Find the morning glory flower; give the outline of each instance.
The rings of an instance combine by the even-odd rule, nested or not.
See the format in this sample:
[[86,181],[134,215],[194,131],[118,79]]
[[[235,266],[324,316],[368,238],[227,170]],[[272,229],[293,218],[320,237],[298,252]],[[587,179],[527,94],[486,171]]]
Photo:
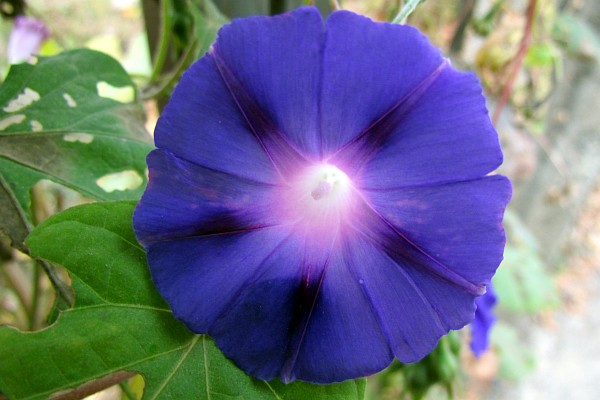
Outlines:
[[471,325],[471,338],[470,347],[473,353],[477,357],[479,357],[489,349],[489,333],[496,320],[494,313],[494,308],[497,302],[497,297],[492,284],[490,283],[485,294],[476,300],[476,309],[473,323]]
[[7,47],[7,57],[10,64],[15,64],[29,60],[39,51],[42,44],[50,35],[49,30],[42,21],[27,16],[19,15],[14,19],[14,26],[10,34]]
[[475,75],[459,72],[413,27],[382,23],[345,11],[335,12],[324,22],[317,9],[306,7],[279,16],[238,19],[223,27],[210,51],[185,72],[156,126],[156,148],[148,157],[150,182],[134,215],[134,229],[146,252],[153,281],[178,318],[193,332],[209,334],[228,358],[249,374],[261,379],[301,380],[326,384],[380,372],[396,357],[403,362],[416,362],[432,351],[440,337],[473,321],[475,299],[483,294],[502,258],[505,236],[501,221],[511,192],[510,182],[502,176],[487,175],[502,163],[502,153]]

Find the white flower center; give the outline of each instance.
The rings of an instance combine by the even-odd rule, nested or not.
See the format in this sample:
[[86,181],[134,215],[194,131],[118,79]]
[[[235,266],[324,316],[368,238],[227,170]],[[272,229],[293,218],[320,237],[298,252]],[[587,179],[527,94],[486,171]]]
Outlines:
[[314,200],[324,200],[325,202],[334,200],[337,201],[341,200],[341,197],[346,195],[349,189],[350,181],[346,174],[333,165],[324,164],[310,169],[307,175],[307,185],[314,188],[310,193]]
[[335,166],[328,164],[321,164],[312,166],[301,172],[291,186],[291,201],[292,209],[296,219],[302,220],[314,227],[325,228],[338,228],[341,217],[349,210],[352,188],[352,183],[348,176]]

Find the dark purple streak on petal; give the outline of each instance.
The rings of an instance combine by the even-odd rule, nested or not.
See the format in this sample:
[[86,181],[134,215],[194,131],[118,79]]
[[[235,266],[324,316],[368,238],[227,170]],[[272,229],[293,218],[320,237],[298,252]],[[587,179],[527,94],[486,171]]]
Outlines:
[[431,255],[443,265],[479,285],[487,285],[491,277],[502,260],[505,238],[502,220],[505,208],[511,196],[511,184],[505,177],[496,175],[467,181],[434,186],[418,186],[395,189],[362,192],[374,209],[405,237],[409,238],[419,248]]
[[277,214],[276,197],[272,194],[277,191],[278,187],[206,168],[184,160],[165,150],[158,149],[151,152],[147,159],[150,177],[148,187],[135,211],[133,221],[138,240],[145,246],[153,242],[189,236],[196,236],[215,233],[246,230],[275,225],[284,224],[286,220]]
[[477,296],[484,293],[485,285],[471,281],[442,263],[434,256],[414,243],[402,232],[397,229],[391,222],[372,207],[360,192],[356,192],[361,201],[356,201],[353,213],[359,217],[346,220],[346,224],[350,227],[371,240],[377,246],[392,258],[400,262],[415,265],[460,287],[467,292]]
[[[420,266],[394,259],[383,251],[367,237],[360,235],[350,240],[346,250],[347,264],[360,284],[364,295],[368,300],[386,336],[387,342],[396,357],[403,362],[412,362],[417,361],[429,353],[439,338],[450,330],[459,328],[472,316],[474,296],[456,285],[420,269]],[[433,286],[436,290],[427,290]]]
[[241,83],[233,74],[219,57],[218,52],[214,51],[208,56],[213,58],[221,76],[234,100],[256,138],[264,150],[271,160],[274,166],[284,179],[294,176],[303,166],[307,164],[306,159],[296,150],[291,145],[280,131],[272,122],[248,93]]
[[343,166],[345,172],[352,177],[356,176],[361,167],[371,159],[380,149],[385,143],[388,138],[397,128],[400,124],[403,118],[407,115],[440,75],[444,68],[448,67],[448,63],[445,59],[441,64],[419,83],[407,94],[390,109],[374,122],[365,130],[353,139],[328,158],[327,162],[336,165]]
[[[296,246],[291,235],[292,228],[280,226],[240,233],[209,235],[152,243],[148,249],[148,256],[152,278],[161,294],[169,303],[176,317],[184,322],[193,331],[198,333],[217,332],[221,319],[233,317],[235,307],[260,284],[268,285],[269,281],[264,275],[277,273],[282,280],[298,281],[297,272],[292,260],[286,264],[286,259],[296,252]],[[229,335],[238,335],[243,342],[249,333],[244,329],[249,328],[246,324],[239,324]],[[280,341],[274,345],[279,348],[280,369],[286,347]],[[261,332],[268,336],[271,326],[264,326]],[[293,309],[286,309],[285,313],[293,314]],[[287,339],[287,333],[285,329],[281,334]],[[247,343],[246,348],[253,348],[252,343]],[[234,347],[228,350],[233,353]],[[251,320],[252,315],[246,317]]]
[[348,267],[346,256],[348,249],[346,244],[339,243],[338,248],[333,251],[311,314],[290,378],[319,383],[329,383],[372,374],[386,367],[392,361],[393,355],[377,317],[373,314],[370,304],[361,291],[361,285]]
[[156,146],[160,149],[167,150],[178,157],[200,166],[264,183],[278,183],[280,177],[254,136],[220,76],[219,72],[211,57],[203,57],[189,68],[183,75],[158,121],[154,135]]
[[232,359],[245,371],[261,379],[269,380],[279,375],[282,366],[285,361],[291,326],[297,306],[298,289],[301,285],[300,260],[288,257],[298,254],[298,245],[292,233],[277,245],[261,263],[260,267],[254,270],[253,274],[243,278],[241,285],[235,284],[237,289],[229,298],[229,300],[210,324],[207,331],[216,341],[225,354]]
[[444,61],[440,51],[432,46],[424,35],[412,27],[385,23],[375,23],[366,17],[343,11],[332,13],[326,23],[326,40],[323,57],[323,72],[320,111],[323,153],[325,159],[368,128],[436,70]]
[[316,248],[307,247],[302,233],[295,225],[293,234],[271,256],[268,261],[269,266],[245,283],[241,291],[237,293],[235,301],[222,311],[219,317],[208,331],[210,335],[214,336],[226,355],[233,359],[242,369],[262,379],[271,379],[279,375],[285,382],[293,379],[292,373],[299,346],[303,340],[306,323],[311,319],[314,305],[328,264],[329,252],[322,244]]
[[421,96],[419,101],[413,104],[410,112],[405,114],[379,151],[365,164],[355,182],[360,189],[391,189],[419,185],[434,185],[476,179],[484,176],[496,169],[502,162],[502,154],[497,134],[489,118],[481,88],[476,76],[470,73],[463,73],[448,67],[443,69],[436,79]]
[[213,51],[236,79],[242,84],[245,91],[270,122],[279,129],[279,133],[303,156],[314,161],[320,159],[320,137],[318,113],[319,93],[321,84],[322,52],[325,32],[323,19],[317,9],[310,7],[302,7],[287,13],[273,17],[257,16],[233,21],[220,30]]
[[338,233],[336,229],[335,234],[323,241],[320,236],[305,231],[304,238],[304,254],[302,264],[302,274],[304,278],[303,283],[299,291],[298,306],[295,313],[295,320],[290,328],[291,333],[287,351],[287,358],[280,374],[283,381],[287,383],[295,379],[295,372],[297,360],[303,344],[308,326],[311,320],[317,300],[319,295],[331,261],[331,256],[333,249],[336,245]]

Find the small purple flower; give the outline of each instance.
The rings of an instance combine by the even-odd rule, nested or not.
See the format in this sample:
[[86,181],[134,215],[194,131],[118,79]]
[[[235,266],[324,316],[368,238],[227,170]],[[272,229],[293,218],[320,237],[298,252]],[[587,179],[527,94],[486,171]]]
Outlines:
[[475,75],[455,71],[423,35],[411,27],[376,22],[346,11],[335,12],[324,22],[316,8],[301,8],[281,16],[241,18],[222,28],[212,49],[183,75],[154,132],[157,149],[148,156],[150,182],[133,218],[136,235],[146,249],[152,279],[175,313],[193,332],[210,334],[224,353],[246,372],[261,379],[301,380],[326,383],[373,374],[388,366],[394,357],[406,363],[423,358],[450,329],[459,329],[473,320],[475,299],[483,293],[502,258],[505,238],[501,220],[512,189],[503,176],[487,176],[502,163],[502,153]]
[[15,18],[14,25],[9,37],[7,49],[7,57],[10,64],[15,64],[30,60],[34,54],[38,52],[43,42],[49,37],[50,33],[48,29],[43,22],[34,18],[20,15]]
[[497,297],[492,284],[490,283],[487,288],[486,294],[476,299],[476,307],[475,316],[472,324],[471,325],[471,339],[470,346],[472,351],[476,357],[480,357],[483,353],[487,351],[489,346],[489,333],[496,320],[494,313],[494,308],[497,302]]

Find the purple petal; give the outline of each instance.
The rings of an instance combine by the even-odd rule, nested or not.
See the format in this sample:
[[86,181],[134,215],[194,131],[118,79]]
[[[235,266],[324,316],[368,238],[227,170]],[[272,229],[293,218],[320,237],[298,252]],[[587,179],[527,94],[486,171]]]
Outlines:
[[343,11],[334,13],[327,19],[327,37],[325,46],[321,100],[321,127],[323,139],[323,152],[325,157],[336,151],[357,136],[391,109],[436,70],[444,61],[439,51],[430,45],[426,37],[412,27],[382,23],[375,24],[367,18],[348,12]]
[[318,295],[310,314],[310,319],[302,331],[302,341],[298,344],[295,356],[286,364],[283,374],[285,380],[297,379],[319,383],[329,383],[373,374],[386,367],[394,358],[386,339],[386,333],[381,325],[377,315],[363,290],[360,280],[352,270],[349,263],[356,261],[349,258],[348,252],[350,248],[349,244],[338,243],[332,252],[323,274],[323,278]]
[[490,121],[478,81],[474,75],[459,72],[451,68],[444,68],[437,78],[404,115],[386,141],[379,149],[378,153],[363,167],[358,184],[363,188],[376,189],[395,188],[414,185],[432,184],[473,179],[486,175],[502,163],[502,155],[496,132]]
[[154,150],[147,158],[150,175],[149,183],[141,201],[135,212],[133,221],[138,240],[145,245],[154,242],[184,237],[246,230],[279,224],[283,223],[275,212],[274,196],[270,193],[275,190],[274,186],[227,174],[202,167],[181,159],[169,152],[162,150]]
[[256,139],[221,77],[212,57],[204,57],[190,67],[183,75],[158,121],[155,132],[155,142],[157,147],[171,152],[178,157],[207,168],[262,182],[273,183],[279,179],[277,172],[268,156]]
[[295,257],[298,253],[298,243],[290,233],[289,227],[270,227],[251,231],[195,237],[153,243],[148,248],[148,258],[152,277],[159,291],[169,303],[176,317],[181,320],[193,331],[199,333],[210,333],[216,340],[219,347],[241,367],[258,378],[271,379],[278,374],[284,361],[289,337],[288,329],[296,306],[296,296],[301,280],[300,260]]
[[[465,291],[475,296],[483,295],[484,289],[484,284],[472,280],[468,275],[464,275],[440,261],[435,254],[431,254],[428,250],[416,244],[412,239],[399,229],[387,218],[371,205],[366,199],[363,198],[355,203],[351,218],[346,221],[348,227],[368,239],[391,257],[399,262],[408,264],[460,287]],[[486,271],[491,275],[494,271]]]
[[304,380],[325,383],[372,374],[387,366],[394,356],[408,363],[424,357],[448,330],[460,328],[473,319],[475,299],[483,293],[502,258],[504,234],[500,220],[510,196],[510,185],[504,177],[486,177],[502,160],[498,140],[487,115],[479,84],[472,75],[459,73],[413,28],[374,22],[347,12],[336,12],[328,19],[326,33],[319,13],[310,7],[279,16],[241,19],[222,29],[212,50],[184,75],[157,126],[157,149],[148,157],[150,182],[133,218],[136,235],[148,251],[148,261],[154,282],[177,316],[194,332],[211,334],[222,351],[246,372],[262,379]]
[[328,162],[337,165],[343,166],[345,172],[356,179],[361,168],[375,156],[380,150],[384,146],[390,141],[390,137],[405,117],[426,92],[435,82],[444,69],[448,67],[448,64],[444,62],[420,83],[383,115],[353,139],[329,157]]
[[379,323],[386,336],[387,342],[396,357],[402,362],[415,362],[430,352],[441,336],[458,327],[454,318],[450,319],[448,315],[459,314],[468,319],[473,310],[473,295],[462,288],[424,270],[419,266],[401,258],[360,234],[347,249],[347,263],[354,272],[355,279],[360,283],[364,296],[368,298],[373,311],[378,317]]
[[20,16],[16,16],[13,29],[10,34],[7,47],[7,57],[10,64],[16,64],[21,62],[30,60],[39,50],[43,42],[49,37],[50,33],[48,29],[43,22],[32,17]]
[[306,160],[288,142],[282,133],[274,124],[253,99],[246,89],[232,73],[219,56],[215,53],[208,56],[213,58],[218,69],[222,79],[225,83],[230,94],[238,107],[239,111],[243,116],[254,136],[272,162],[274,167],[284,179],[292,177],[300,167],[306,164]]
[[[270,268],[263,273],[254,275],[253,281],[247,283],[231,307],[208,331],[226,355],[235,361],[237,365],[248,373],[262,379],[269,380],[278,376],[287,382],[295,378],[293,371],[298,354],[301,351],[307,323],[312,320],[314,306],[322,284],[325,270],[328,264],[332,244],[331,240],[317,244],[310,238],[305,238],[299,227],[295,227],[294,231],[284,244],[271,254]],[[317,246],[308,246],[307,239]]]
[[479,357],[488,350],[489,344],[489,333],[496,320],[494,313],[494,308],[497,302],[497,298],[492,284],[488,285],[486,293],[476,300],[476,308],[474,320],[471,326],[471,338],[470,347],[475,356]]
[[272,122],[292,145],[309,158],[318,159],[320,155],[320,143],[317,114],[318,106],[318,93],[321,75],[321,51],[324,34],[324,23],[317,9],[304,7],[285,14],[273,17],[254,17],[237,20],[221,29],[213,49],[214,56],[222,62],[239,82],[243,83],[248,94]]
[[493,176],[479,179],[436,186],[418,186],[391,190],[365,191],[365,195],[379,215],[391,224],[398,233],[410,240],[411,245],[428,255],[433,260],[480,286],[486,285],[502,260],[505,238],[502,220],[505,208],[511,196],[511,184],[504,176]]

